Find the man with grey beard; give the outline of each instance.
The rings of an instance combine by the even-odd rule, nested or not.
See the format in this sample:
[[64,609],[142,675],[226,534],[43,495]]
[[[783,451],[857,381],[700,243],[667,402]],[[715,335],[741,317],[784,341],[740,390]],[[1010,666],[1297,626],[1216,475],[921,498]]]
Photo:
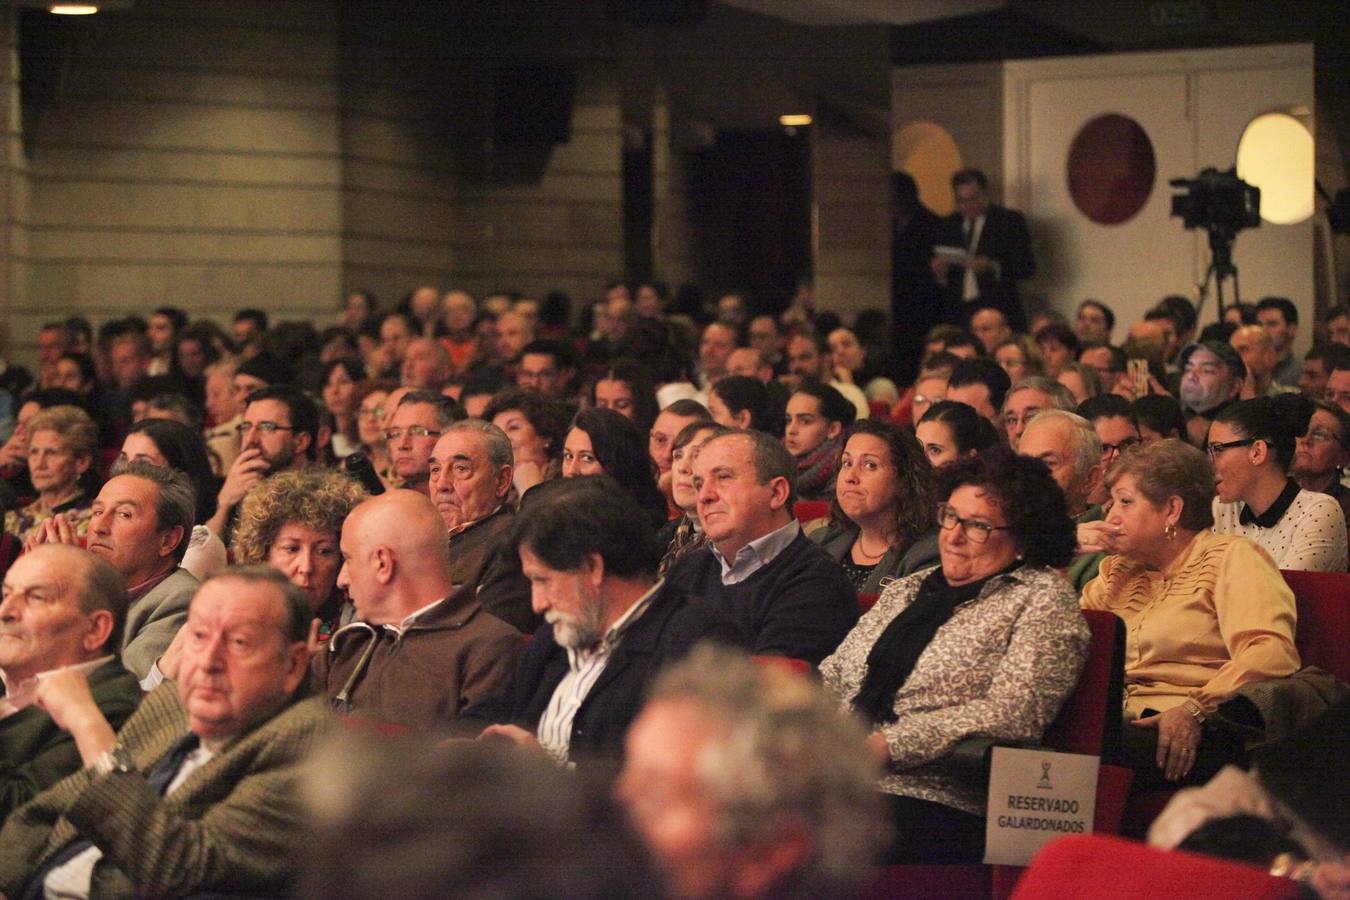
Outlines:
[[465,710],[458,723],[485,726],[480,735],[542,750],[560,763],[572,763],[598,757],[619,757],[628,726],[639,711],[649,683],[664,665],[685,655],[701,639],[739,643],[737,628],[699,599],[670,589],[655,574],[663,551],[642,513],[626,492],[605,475],[550,481],[530,491],[511,538],[530,583],[533,609],[545,619],[505,688]]

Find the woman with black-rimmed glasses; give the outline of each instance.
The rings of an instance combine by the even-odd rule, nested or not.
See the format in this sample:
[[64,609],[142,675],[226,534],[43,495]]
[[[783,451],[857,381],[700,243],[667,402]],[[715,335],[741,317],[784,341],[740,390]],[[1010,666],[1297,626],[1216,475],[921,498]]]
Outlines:
[[961,740],[977,736],[1006,741],[1037,741],[1075,685],[1087,651],[1088,629],[1073,590],[1055,570],[1071,560],[1077,539],[1062,493],[1043,463],[1002,450],[965,459],[937,470],[940,567],[895,580],[820,668],[825,687],[872,726],[874,747],[891,761],[879,785],[890,801],[895,836],[887,863],[944,863],[980,861],[983,854],[987,789],[948,759]]
[[1247,536],[1269,552],[1279,569],[1345,572],[1347,565],[1346,518],[1334,498],[1303,489],[1288,473],[1294,459],[1297,439],[1306,434],[1313,409],[1310,401],[1298,394],[1250,399],[1232,405],[1216,416],[1209,430],[1206,449],[1214,466],[1217,495],[1213,507],[1215,532]]

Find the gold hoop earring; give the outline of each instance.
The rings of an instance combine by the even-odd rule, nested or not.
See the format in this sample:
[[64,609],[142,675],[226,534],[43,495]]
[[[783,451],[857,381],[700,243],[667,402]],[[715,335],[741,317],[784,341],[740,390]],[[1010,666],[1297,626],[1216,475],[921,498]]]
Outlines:
[[1164,537],[1168,540],[1174,540],[1177,536],[1177,530],[1175,524],[1169,521],[1164,525]]

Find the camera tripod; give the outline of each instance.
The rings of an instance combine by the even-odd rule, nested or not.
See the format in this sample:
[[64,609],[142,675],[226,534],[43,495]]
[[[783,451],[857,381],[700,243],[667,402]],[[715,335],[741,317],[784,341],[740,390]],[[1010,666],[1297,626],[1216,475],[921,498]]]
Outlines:
[[1211,261],[1201,282],[1197,284],[1197,321],[1203,321],[1203,309],[1208,293],[1209,282],[1213,278],[1217,305],[1216,321],[1222,321],[1225,307],[1223,284],[1226,279],[1232,281],[1233,304],[1240,302],[1240,288],[1237,268],[1232,261],[1232,246],[1236,236],[1236,230],[1216,224],[1210,224],[1207,228],[1211,257]]

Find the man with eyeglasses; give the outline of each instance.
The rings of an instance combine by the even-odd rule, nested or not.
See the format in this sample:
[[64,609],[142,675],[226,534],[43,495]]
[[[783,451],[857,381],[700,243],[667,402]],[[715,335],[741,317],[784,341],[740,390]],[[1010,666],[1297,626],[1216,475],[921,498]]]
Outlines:
[[[1142,443],[1142,436],[1132,404],[1120,395],[1104,394],[1089,399],[1078,407],[1077,413],[1090,423],[1101,443],[1101,463],[1103,476],[1122,454]],[[1106,504],[1110,496],[1103,479],[1090,497],[1090,502],[1097,504]]]
[[402,487],[429,496],[429,459],[438,439],[451,424],[462,417],[462,411],[454,400],[431,390],[409,390],[401,396],[388,419],[385,436],[393,472],[402,480]]
[[1042,410],[1053,409],[1072,411],[1076,405],[1068,389],[1054,380],[1041,376],[1030,376],[1021,380],[1008,391],[1003,406],[1003,418],[1009,445],[1014,451],[1018,451],[1019,441],[1031,418]]
[[1296,450],[1290,472],[1301,489],[1326,494],[1337,500],[1350,523],[1350,489],[1342,481],[1343,471],[1350,462],[1350,414],[1328,401],[1317,401],[1306,434],[1296,439]]
[[1190,344],[1183,349],[1179,357],[1182,373],[1179,390],[1183,409],[1187,417],[1187,439],[1197,447],[1204,447],[1210,424],[1218,413],[1238,398],[1247,375],[1246,366],[1232,346],[1216,341],[1204,341]]
[[563,399],[568,396],[576,367],[575,356],[565,342],[549,339],[538,339],[527,344],[521,352],[519,364],[516,369],[516,382],[518,387],[534,390],[546,397],[554,399]]
[[313,460],[318,437],[318,411],[313,401],[300,391],[284,386],[271,386],[253,392],[247,398],[242,418],[237,427],[240,438],[240,451],[231,467],[219,492],[217,511],[206,525],[228,545],[230,540],[237,506],[252,485],[280,471],[303,468]]

